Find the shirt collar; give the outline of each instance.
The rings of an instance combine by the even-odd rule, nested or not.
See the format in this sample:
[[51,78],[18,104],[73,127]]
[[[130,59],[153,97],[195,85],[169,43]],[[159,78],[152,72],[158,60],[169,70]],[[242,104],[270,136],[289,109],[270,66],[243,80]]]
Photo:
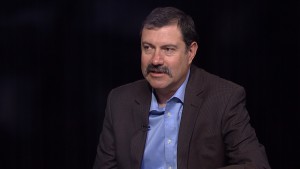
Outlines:
[[[185,80],[177,90],[173,96],[167,101],[167,103],[174,98],[176,98],[180,100],[182,104],[183,102],[184,104],[184,100],[185,90],[189,77],[190,73],[190,70],[189,70]],[[157,101],[156,97],[154,93],[154,91],[152,88],[152,97],[151,102],[150,111],[156,110],[157,111],[164,111],[164,108],[160,108]]]

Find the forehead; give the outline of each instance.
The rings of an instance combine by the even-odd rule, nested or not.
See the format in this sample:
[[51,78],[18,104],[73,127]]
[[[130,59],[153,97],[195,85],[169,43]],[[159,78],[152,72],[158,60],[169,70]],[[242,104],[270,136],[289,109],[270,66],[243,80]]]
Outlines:
[[141,35],[141,41],[144,42],[152,43],[159,42],[164,43],[162,42],[168,43],[172,42],[174,43],[183,42],[183,39],[182,34],[177,24],[171,24],[173,25],[169,25],[158,28],[156,27],[150,29],[144,28],[143,29]]

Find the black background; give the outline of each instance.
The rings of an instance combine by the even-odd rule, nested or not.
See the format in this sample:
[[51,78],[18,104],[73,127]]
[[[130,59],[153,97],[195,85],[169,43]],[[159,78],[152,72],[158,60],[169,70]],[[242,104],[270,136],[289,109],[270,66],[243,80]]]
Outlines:
[[206,0],[200,1],[192,0],[128,1],[108,0],[104,1],[96,0],[66,0],[60,1],[34,0],[20,1],[0,1],[0,133],[0,169],[91,169],[95,156],[97,143],[102,124],[107,94],[114,87],[142,78],[140,67],[139,29],[144,17],[156,6],[177,6],[193,17],[200,35],[199,50],[194,63],[210,72],[235,82],[245,87],[247,92],[247,105],[252,123],[260,140],[265,146],[271,166],[276,169],[299,168],[299,112],[299,60],[300,38],[299,15],[300,1],[258,0]]

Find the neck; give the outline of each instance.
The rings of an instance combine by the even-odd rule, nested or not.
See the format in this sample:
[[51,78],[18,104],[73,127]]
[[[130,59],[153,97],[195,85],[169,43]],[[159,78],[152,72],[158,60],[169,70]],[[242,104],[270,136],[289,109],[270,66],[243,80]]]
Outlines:
[[159,106],[163,106],[161,107],[165,106],[167,101],[175,94],[176,90],[174,91],[165,92],[161,90],[157,90],[156,88],[155,93]]

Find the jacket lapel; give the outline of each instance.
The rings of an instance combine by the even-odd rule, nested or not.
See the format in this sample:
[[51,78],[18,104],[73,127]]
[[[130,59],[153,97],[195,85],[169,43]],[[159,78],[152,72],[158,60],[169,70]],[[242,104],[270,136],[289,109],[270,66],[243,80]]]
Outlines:
[[181,120],[178,138],[177,157],[177,168],[179,169],[183,169],[187,167],[190,142],[194,128],[199,112],[199,107],[200,109],[202,103],[202,99],[201,94],[203,90],[203,84],[201,84],[202,80],[200,79],[203,78],[199,74],[199,70],[194,70],[197,69],[192,66],[191,68],[191,72],[189,80],[186,88],[185,95],[184,106]]
[[147,83],[145,83],[144,85],[143,83],[141,90],[136,92],[137,93],[133,107],[132,111],[133,117],[133,122],[135,125],[136,131],[133,136],[131,140],[131,149],[132,169],[140,169],[141,167],[142,159],[144,151],[145,144],[147,136],[147,131],[149,122],[148,117],[150,107],[151,99],[151,89]]

